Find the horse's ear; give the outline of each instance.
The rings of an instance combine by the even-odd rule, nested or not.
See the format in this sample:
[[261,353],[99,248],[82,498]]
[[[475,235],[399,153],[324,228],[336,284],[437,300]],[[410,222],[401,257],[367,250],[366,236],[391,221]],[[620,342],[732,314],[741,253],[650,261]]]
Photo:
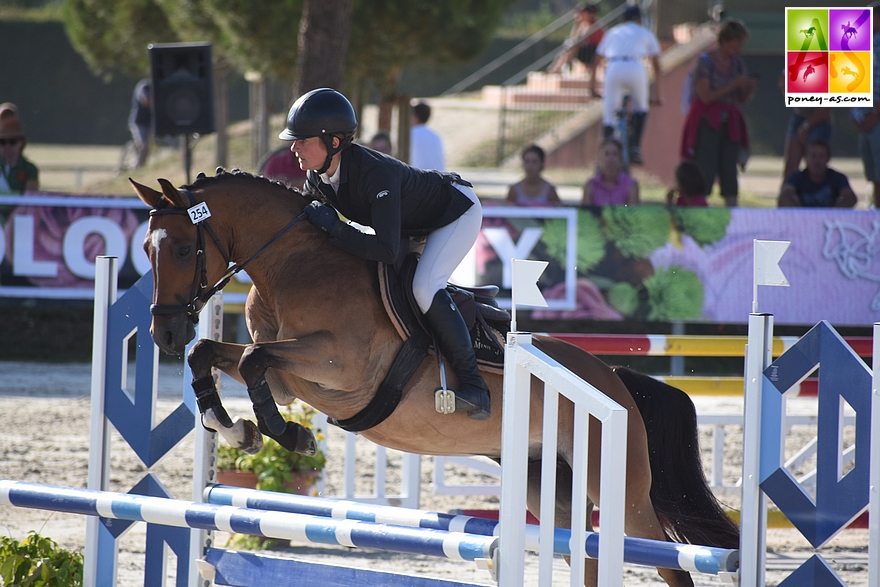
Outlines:
[[167,179],[159,178],[158,181],[161,185],[163,194],[169,201],[173,207],[189,207],[190,203],[184,200],[182,195]]
[[132,185],[139,198],[148,206],[152,208],[156,208],[159,201],[162,197],[163,194],[149,187],[139,183],[130,178],[129,181]]

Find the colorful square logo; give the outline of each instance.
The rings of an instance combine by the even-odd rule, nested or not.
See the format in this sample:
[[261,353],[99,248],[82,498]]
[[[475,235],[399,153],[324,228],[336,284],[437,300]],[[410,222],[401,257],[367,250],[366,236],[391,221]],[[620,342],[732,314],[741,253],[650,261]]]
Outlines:
[[786,106],[808,105],[812,106],[873,107],[873,7],[839,8],[824,8],[786,8],[785,51],[786,58],[785,81]]

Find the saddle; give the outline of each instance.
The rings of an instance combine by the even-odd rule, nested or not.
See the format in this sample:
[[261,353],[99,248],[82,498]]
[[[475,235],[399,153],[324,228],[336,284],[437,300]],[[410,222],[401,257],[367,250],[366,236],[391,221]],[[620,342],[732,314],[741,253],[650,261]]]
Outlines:
[[[381,297],[387,313],[404,343],[385,378],[371,401],[361,412],[345,420],[328,419],[329,422],[351,432],[358,432],[374,427],[383,421],[394,411],[402,396],[403,389],[428,353],[436,353],[429,331],[412,293],[412,284],[419,257],[418,253],[411,253],[397,266],[378,263],[378,274]],[[470,333],[478,364],[483,371],[502,373],[504,360],[504,341],[509,330],[510,313],[500,308],[494,298],[498,291],[497,285],[468,288],[447,284],[446,288],[464,319]]]

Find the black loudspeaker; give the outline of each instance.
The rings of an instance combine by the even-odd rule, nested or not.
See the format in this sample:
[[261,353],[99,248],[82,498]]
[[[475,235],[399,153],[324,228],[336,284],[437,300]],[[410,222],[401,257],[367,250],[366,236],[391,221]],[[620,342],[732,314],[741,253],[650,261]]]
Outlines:
[[206,134],[214,132],[214,92],[212,68],[212,52],[210,43],[177,43],[173,44],[154,44],[149,46],[153,111],[153,129],[156,136],[187,134]]

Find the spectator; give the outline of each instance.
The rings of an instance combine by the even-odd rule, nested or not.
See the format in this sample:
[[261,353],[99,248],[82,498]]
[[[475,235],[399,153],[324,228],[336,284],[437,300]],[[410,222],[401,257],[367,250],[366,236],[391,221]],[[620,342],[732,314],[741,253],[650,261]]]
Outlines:
[[871,206],[876,209],[880,207],[880,162],[880,124],[876,124],[880,118],[880,66],[880,19],[875,17],[873,27],[873,40],[874,58],[872,87],[874,102],[873,108],[863,107],[852,108],[851,117],[858,131],[858,145],[866,179],[871,182],[873,187]]
[[387,132],[381,131],[373,135],[369,143],[369,148],[392,157],[392,143],[390,135]]
[[807,165],[804,170],[795,172],[784,181],[778,201],[778,207],[831,207],[852,208],[857,203],[857,199],[850,186],[846,176],[827,166],[830,156],[830,146],[822,141],[814,141],[808,145],[806,156]]
[[789,121],[784,148],[784,160],[783,181],[793,173],[799,170],[800,164],[804,157],[807,145],[816,141],[821,141],[830,145],[832,129],[831,122],[831,107],[794,107]]
[[307,173],[301,169],[298,161],[294,155],[286,145],[284,145],[269,153],[257,166],[258,173],[266,177],[283,182],[292,187],[303,190]]
[[[661,74],[659,60],[660,46],[656,36],[641,25],[641,14],[638,5],[630,5],[625,10],[622,23],[610,29],[603,37],[596,51],[607,62],[604,80],[603,137],[613,136],[618,114],[622,107],[624,95],[629,94],[632,106],[631,127],[628,137],[629,160],[634,164],[643,164],[640,147],[650,101],[657,104],[661,104]],[[648,75],[642,63],[647,56],[651,59],[655,82],[655,98],[650,100]]]
[[545,163],[545,151],[536,144],[530,144],[524,148],[521,154],[522,164],[525,176],[522,180],[510,186],[506,201],[509,203],[521,206],[540,206],[557,205],[561,203],[554,185],[541,176]]
[[143,78],[136,86],[133,93],[132,102],[129,118],[129,127],[135,146],[137,154],[136,168],[140,168],[144,166],[148,157],[150,140],[152,117],[152,110],[151,89],[149,80]]
[[598,14],[598,5],[591,3],[582,3],[575,6],[574,23],[569,37],[565,43],[566,50],[561,51],[548,69],[548,73],[559,73],[575,59],[581,62],[589,73],[589,92],[591,97],[601,97],[596,90],[596,50],[603,37],[605,30],[599,26],[591,34],[585,36],[587,32],[596,23]]
[[610,137],[603,140],[599,148],[598,155],[599,171],[585,183],[583,190],[582,206],[624,205],[634,205],[639,204],[639,186],[637,181],[623,170],[622,145],[617,139]]
[[26,144],[26,137],[16,114],[17,110],[14,105],[6,103],[0,111],[0,172],[0,192],[10,192],[22,194],[28,192],[39,190],[38,168],[21,154]]
[[705,182],[699,168],[691,161],[683,161],[676,167],[675,172],[676,186],[668,191],[667,196],[667,204],[671,206],[694,207],[707,207]]
[[445,163],[443,143],[440,136],[426,126],[431,114],[431,108],[427,103],[420,101],[415,104],[412,109],[412,125],[410,139],[410,165],[419,169],[445,171]]
[[723,25],[718,34],[718,46],[714,50],[700,54],[694,73],[694,97],[689,108],[683,132],[681,153],[682,159],[694,161],[702,172],[706,184],[707,196],[718,176],[721,193],[728,207],[737,206],[738,194],[737,165],[744,169],[748,154],[748,136],[745,119],[738,106],[747,103],[753,96],[756,86],[756,77],[748,75],[745,65],[739,54],[749,33],[742,21],[730,20]]

